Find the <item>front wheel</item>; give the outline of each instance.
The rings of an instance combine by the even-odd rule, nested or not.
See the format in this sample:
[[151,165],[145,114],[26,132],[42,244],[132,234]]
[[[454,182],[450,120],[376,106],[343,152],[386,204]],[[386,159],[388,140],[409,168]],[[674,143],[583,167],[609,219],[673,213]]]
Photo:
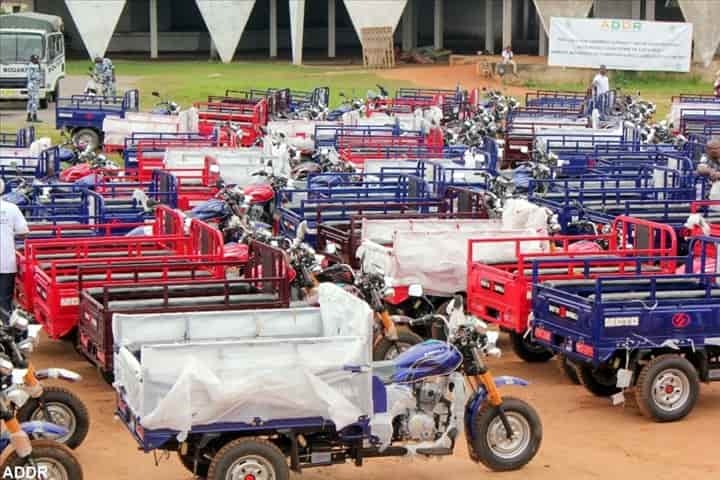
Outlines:
[[[71,391],[61,387],[50,386],[45,387],[41,398],[46,408],[41,407],[40,399],[29,399],[17,413],[17,417],[20,422],[35,421],[46,421],[60,426],[67,429],[68,433],[61,437],[52,439],[73,449],[77,448],[84,440],[88,433],[90,421],[87,409],[83,402]],[[47,418],[48,414],[52,418]]]
[[384,336],[375,347],[373,353],[373,361],[385,361],[392,360],[402,353],[409,349],[413,346],[423,342],[422,338],[407,328],[403,327],[397,327],[398,340],[393,341]]
[[207,480],[233,480],[237,479],[272,480],[289,480],[289,470],[286,458],[279,448],[266,440],[251,438],[240,438],[225,445],[213,458],[208,471]]
[[72,142],[79,148],[84,148],[90,144],[92,150],[97,149],[100,145],[101,140],[98,132],[92,129],[88,128],[82,128],[73,133],[72,138]]
[[540,363],[549,361],[554,356],[553,352],[538,344],[531,339],[529,335],[526,335],[512,331],[510,335],[513,351],[523,360],[529,363]]
[[33,440],[31,458],[22,458],[14,450],[8,454],[0,465],[0,472],[23,472],[22,478],[29,480],[43,480],[47,479],[58,480],[83,480],[82,468],[71,450],[61,444],[51,440]]
[[502,407],[513,432],[509,439],[498,408],[488,403],[484,404],[473,420],[475,436],[469,440],[470,456],[492,470],[497,471],[505,471],[516,470],[523,467],[533,459],[537,452],[542,441],[542,424],[538,414],[531,406],[522,400],[512,397],[504,397]]

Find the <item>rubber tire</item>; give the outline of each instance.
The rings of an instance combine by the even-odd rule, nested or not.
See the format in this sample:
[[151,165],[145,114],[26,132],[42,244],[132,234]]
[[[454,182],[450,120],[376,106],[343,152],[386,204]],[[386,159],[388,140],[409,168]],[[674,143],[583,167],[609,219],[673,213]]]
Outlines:
[[589,364],[585,364],[577,366],[578,377],[581,383],[585,388],[596,396],[601,397],[609,397],[622,391],[614,385],[609,385],[605,382],[600,381],[594,368]]
[[503,407],[506,412],[517,412],[525,417],[532,431],[531,439],[526,450],[513,460],[507,460],[495,456],[486,441],[486,432],[491,422],[497,414],[497,408],[487,402],[480,408],[473,422],[475,432],[483,432],[474,439],[468,439],[468,446],[473,450],[469,453],[472,459],[481,463],[493,471],[508,471],[520,469],[532,460],[539,449],[543,437],[542,424],[539,416],[535,409],[526,402],[517,398],[508,396],[503,398]]
[[53,94],[46,94],[46,98],[39,99],[39,103],[38,104],[40,110],[45,110],[47,109],[50,102],[50,98]]
[[206,460],[204,461],[199,461],[198,464],[197,472],[194,471],[194,455],[182,455],[178,450],[178,458],[182,465],[191,473],[195,475],[200,478],[207,478],[210,466],[210,462]]
[[517,356],[526,362],[531,363],[539,363],[546,362],[553,358],[555,354],[551,351],[539,346],[534,345],[533,342],[529,342],[526,336],[513,331],[509,332],[509,333],[513,350]]
[[[89,413],[83,402],[71,391],[65,388],[56,386],[43,386],[43,398],[46,403],[60,403],[65,405],[74,413],[76,424],[76,428],[74,433],[64,444],[69,448],[74,449],[81,445],[88,433],[90,425]],[[21,423],[29,421],[32,417],[34,412],[39,408],[39,403],[38,399],[30,398],[17,412],[16,416]]]
[[265,440],[253,438],[240,438],[228,443],[214,456],[209,468],[207,478],[209,480],[225,480],[228,468],[230,468],[235,460],[245,455],[253,454],[264,458],[272,465],[275,470],[275,480],[289,480],[290,474],[288,464],[285,456],[281,450],[274,444]]
[[[676,354],[665,354],[654,358],[646,365],[641,370],[636,383],[637,403],[640,410],[644,415],[658,422],[670,422],[679,420],[687,416],[694,407],[699,397],[700,387],[699,377],[696,368],[686,359]],[[690,386],[690,391],[686,405],[676,412],[665,412],[658,408],[654,402],[651,395],[652,385],[656,377],[663,371],[670,368],[680,370],[687,376]]]
[[95,130],[88,128],[83,128],[76,131],[72,134],[72,142],[76,145],[78,145],[77,138],[83,135],[89,135],[93,139],[92,141],[97,149],[100,147],[100,143],[101,141],[100,136]]
[[565,355],[560,354],[556,357],[558,361],[558,366],[564,377],[568,379],[572,384],[577,385],[581,384],[576,367],[569,361]]
[[60,87],[61,83],[59,79],[52,95],[52,101],[57,104],[58,98],[59,100],[61,93],[61,89]]
[[[69,479],[76,480],[83,480],[83,472],[80,464],[72,451],[65,446],[52,440],[32,440],[32,451],[31,458],[40,458],[44,457],[56,459],[65,467]],[[18,456],[14,449],[9,448],[3,453],[0,465],[0,472],[5,472],[7,468],[13,469],[21,466],[26,465],[26,460]]]
[[[400,343],[406,343],[412,345],[416,345],[423,342],[423,338],[413,332],[404,326],[397,327],[398,341]],[[382,339],[373,350],[373,361],[385,361],[388,353],[393,346],[393,342],[386,337],[383,337]]]

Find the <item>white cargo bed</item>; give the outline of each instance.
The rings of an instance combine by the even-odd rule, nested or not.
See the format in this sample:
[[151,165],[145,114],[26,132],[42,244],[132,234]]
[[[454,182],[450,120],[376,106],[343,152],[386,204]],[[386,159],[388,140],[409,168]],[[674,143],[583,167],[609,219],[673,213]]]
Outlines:
[[112,321],[116,344],[114,385],[145,429],[170,429],[186,434],[193,426],[217,423],[248,423],[293,418],[322,417],[342,428],[373,412],[371,386],[372,313],[366,303],[329,283],[320,286],[320,307],[316,308],[150,315],[116,315]]

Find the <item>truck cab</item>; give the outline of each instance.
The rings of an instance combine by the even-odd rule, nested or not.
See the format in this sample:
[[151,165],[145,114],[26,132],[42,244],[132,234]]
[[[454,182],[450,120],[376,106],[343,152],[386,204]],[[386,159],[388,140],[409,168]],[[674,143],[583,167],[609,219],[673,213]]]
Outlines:
[[30,12],[0,16],[0,100],[24,100],[28,98],[27,85],[27,71],[31,55],[38,55],[43,78],[39,96],[42,109],[46,107],[48,101],[53,101],[59,96],[61,79],[65,77],[65,50],[63,32],[63,22],[60,17]]

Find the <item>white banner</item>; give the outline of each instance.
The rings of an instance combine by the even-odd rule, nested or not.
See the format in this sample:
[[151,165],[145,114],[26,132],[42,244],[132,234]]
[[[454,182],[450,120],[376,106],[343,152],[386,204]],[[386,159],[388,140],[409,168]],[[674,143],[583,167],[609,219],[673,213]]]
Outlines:
[[554,17],[550,21],[549,44],[549,65],[555,66],[593,68],[605,65],[612,70],[665,71],[688,72],[690,68],[693,26],[689,23],[671,22],[653,22],[634,20],[612,19],[590,19]]

